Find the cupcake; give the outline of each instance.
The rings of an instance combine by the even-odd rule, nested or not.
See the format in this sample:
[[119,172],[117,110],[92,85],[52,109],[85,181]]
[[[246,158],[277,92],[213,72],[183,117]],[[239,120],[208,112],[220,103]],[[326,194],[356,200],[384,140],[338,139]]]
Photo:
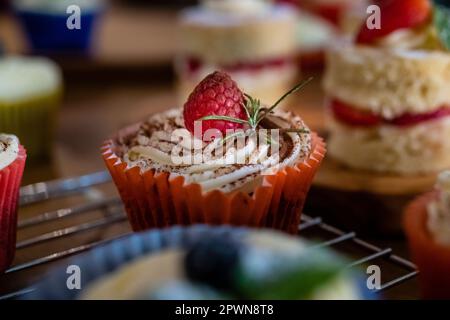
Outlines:
[[33,159],[44,158],[50,155],[52,148],[54,132],[56,124],[57,111],[59,106],[62,92],[62,79],[61,72],[58,66],[48,59],[31,57],[8,56],[0,58],[0,131],[13,133],[18,136],[27,149],[28,155]]
[[308,243],[296,238],[269,231],[251,232],[223,235],[211,231],[209,235],[198,233],[191,243],[183,247],[169,246],[151,254],[146,254],[120,266],[114,271],[93,280],[77,298],[88,300],[102,300],[106,299],[119,300],[131,299],[172,300],[204,300],[227,299],[262,300],[273,299],[294,300],[326,300],[330,299],[351,300],[361,299],[363,295],[355,275],[346,268],[345,260],[328,250],[308,248]]
[[275,109],[285,97],[302,87],[305,83],[296,86],[270,107],[263,106],[258,100],[243,94],[235,82],[224,72],[214,72],[201,81],[192,93],[182,109],[175,109],[154,115],[145,121],[121,130],[114,139],[106,141],[102,149],[103,157],[124,202],[131,225],[135,231],[151,228],[171,226],[176,224],[187,225],[196,223],[241,225],[274,228],[293,233],[297,232],[301,211],[312,180],[324,156],[325,148],[322,139],[308,129],[298,115]]
[[245,91],[267,103],[275,100],[295,84],[298,74],[298,70],[295,60],[297,51],[296,30],[296,10],[290,6],[286,5],[274,4],[267,0],[205,0],[200,5],[183,11],[180,17],[180,42],[179,55],[176,61],[175,66],[178,78],[181,101],[185,100],[196,85],[200,81],[208,74],[219,69],[229,73]]
[[450,72],[450,45],[445,35],[449,32],[445,23],[449,17],[448,11],[440,7],[433,8],[429,0],[412,1],[408,0],[380,2],[381,10],[381,29],[368,29],[365,22],[361,28],[354,43],[340,43],[329,51],[324,86],[328,99],[330,119],[329,128],[330,133],[329,146],[330,155],[351,168],[403,175],[412,175],[437,172],[450,167],[450,142],[447,138],[450,134]]
[[312,14],[306,11],[298,11],[298,20],[296,28],[296,33],[299,59],[302,69],[308,69],[323,68],[324,62],[325,51],[329,44],[337,35],[338,31],[336,27],[326,20],[318,16]]
[[25,165],[26,156],[26,152],[16,136],[4,134],[0,134],[0,272],[4,271],[9,267],[13,260],[15,252],[16,240],[17,214],[19,189]]
[[[55,53],[86,53],[90,48],[93,34],[97,20],[104,6],[103,0],[13,0],[13,8],[18,16],[32,49],[36,52]],[[74,15],[79,14],[79,20],[69,18]]]
[[409,205],[406,210],[404,220],[404,225],[413,259],[418,266],[420,272],[419,277],[421,287],[424,297],[428,299],[450,299],[450,276],[449,272],[450,268],[450,170],[440,174],[435,190],[418,198]]
[[[306,9],[320,16],[329,21],[339,27],[343,15],[355,5],[355,0],[295,0],[299,2],[301,7]],[[360,0],[356,2],[363,1]]]

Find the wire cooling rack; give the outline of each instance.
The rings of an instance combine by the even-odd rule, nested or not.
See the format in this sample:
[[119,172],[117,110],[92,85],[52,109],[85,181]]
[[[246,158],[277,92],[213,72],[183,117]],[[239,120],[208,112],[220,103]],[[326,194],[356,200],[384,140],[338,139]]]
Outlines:
[[[20,199],[21,211],[39,204],[57,202],[64,198],[77,197],[77,205],[60,208],[50,211],[34,213],[18,220],[18,230],[17,255],[22,257],[0,277],[0,289],[5,286],[9,289],[0,291],[0,299],[13,299],[23,297],[35,290],[31,285],[57,262],[132,233],[126,222],[126,216],[120,200],[115,194],[109,197],[97,189],[104,185],[111,185],[109,173],[105,172],[98,172],[93,174],[67,179],[34,184],[22,188]],[[318,246],[331,247],[351,258],[348,268],[362,267],[373,264],[378,265],[383,264],[383,268],[396,269],[395,275],[383,282],[372,291],[377,293],[389,290],[415,277],[418,273],[416,266],[411,262],[393,253],[392,247],[382,248],[363,240],[354,232],[347,232],[332,226],[324,222],[321,217],[313,217],[303,214],[299,227],[300,237],[312,240]],[[82,243],[73,242],[74,237],[82,237]],[[91,232],[97,232],[95,237],[85,236]],[[26,254],[27,250],[34,253],[38,252],[38,256]],[[122,226],[113,232],[108,231],[119,225]],[[50,230],[42,232],[47,225]],[[31,232],[37,228],[39,232]],[[24,282],[23,278],[30,279]]]

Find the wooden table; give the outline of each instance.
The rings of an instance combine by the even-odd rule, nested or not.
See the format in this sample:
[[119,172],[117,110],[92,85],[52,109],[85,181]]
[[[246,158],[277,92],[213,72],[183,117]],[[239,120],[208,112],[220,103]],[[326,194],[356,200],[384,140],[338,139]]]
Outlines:
[[[142,12],[131,10],[112,10],[105,18],[96,55],[88,62],[90,68],[83,68],[83,63],[78,62],[65,67],[67,81],[65,98],[59,118],[59,125],[53,162],[27,167],[24,182],[29,183],[63,177],[75,176],[105,169],[98,150],[103,141],[121,127],[138,121],[151,114],[176,106],[177,100],[173,85],[173,76],[167,63],[174,54],[173,27],[174,12]],[[312,129],[324,133],[323,95],[320,86],[321,74],[316,74],[313,83],[303,90],[290,107],[301,115]],[[0,294],[32,283],[47,266],[35,268],[18,276],[14,274],[0,276]],[[94,231],[67,238],[71,245],[81,244],[104,239],[116,234],[130,231],[127,223],[120,223],[100,231]],[[21,52],[26,48],[23,43],[12,19],[4,16],[0,18],[0,37],[5,38],[10,51]],[[72,198],[21,209],[20,218],[26,218],[50,210],[79,203],[80,198]],[[19,264],[40,256],[45,252],[61,250],[60,245],[46,243],[39,246],[20,251],[14,264]],[[415,281],[410,281],[389,292],[389,298],[418,298],[418,293]],[[393,247],[397,255],[408,256],[404,240],[371,238],[377,245]],[[63,226],[56,223],[43,229],[26,230],[19,232],[19,241]],[[100,190],[106,195],[116,195],[114,187],[106,186]],[[154,73],[156,68],[159,73]]]

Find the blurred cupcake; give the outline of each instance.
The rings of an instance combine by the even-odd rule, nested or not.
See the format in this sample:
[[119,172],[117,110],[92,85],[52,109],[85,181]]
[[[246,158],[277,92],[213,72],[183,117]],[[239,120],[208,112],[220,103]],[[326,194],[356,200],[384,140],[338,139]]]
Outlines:
[[0,131],[10,132],[18,136],[27,149],[29,156],[33,159],[48,157],[51,152],[58,108],[62,92],[62,79],[61,72],[58,66],[48,59],[13,56],[9,57],[0,57]]
[[25,165],[26,156],[26,152],[22,145],[20,145],[18,138],[12,135],[0,134],[0,272],[4,271],[9,267],[13,260],[15,252],[16,240],[17,216],[19,189]]
[[264,102],[274,101],[285,92],[292,87],[298,76],[295,58],[297,51],[297,47],[295,31],[297,18],[295,9],[287,5],[274,4],[267,0],[205,0],[200,6],[189,9],[182,13],[180,19],[180,53],[176,63],[176,69],[178,76],[180,97],[183,102],[199,81],[215,70],[223,70],[230,74],[243,89],[250,94],[258,97]]
[[[122,130],[114,139],[106,142],[102,149],[105,162],[116,184],[127,209],[129,219],[134,230],[168,226],[176,224],[186,225],[198,223],[243,225],[274,228],[293,233],[297,231],[300,216],[309,187],[325,153],[324,143],[315,133],[311,133],[299,116],[289,112],[275,111],[282,98],[269,109],[241,91],[230,77],[222,72],[215,72],[204,79],[195,89],[182,109],[174,109],[154,116],[143,122]],[[289,91],[284,97],[300,88],[302,84]]]
[[337,35],[338,31],[336,27],[324,19],[320,17],[307,12],[308,11],[298,11],[298,20],[296,28],[297,45],[300,62],[302,69],[307,69],[322,68],[324,64],[325,51],[329,44]]
[[352,0],[297,0],[300,4],[301,7],[317,15],[322,17],[337,26],[339,26],[342,20],[342,17],[356,5],[365,0],[360,0],[356,1]]
[[[450,113],[450,72],[450,57],[448,40],[445,35],[450,31],[440,19],[441,9],[437,8],[433,11],[431,2],[427,0],[413,1],[407,0],[381,2],[381,29],[369,29],[364,22],[356,38],[356,43],[340,43],[330,50],[327,60],[327,69],[324,81],[324,87],[329,100],[330,128],[329,149],[331,156],[351,168],[390,173],[410,175],[440,171],[450,167]],[[449,18],[446,13],[444,23]]]
[[[354,273],[345,268],[345,260],[326,249],[308,249],[308,243],[299,239],[274,232],[250,232],[241,230],[240,234],[222,234],[210,227],[209,232],[197,233],[197,237],[183,248],[172,246],[140,257],[134,261],[123,265],[115,271],[107,274],[91,282],[78,298],[89,300],[107,299],[193,300],[237,299],[254,300],[278,299],[291,300],[356,300],[364,297]],[[184,232],[196,230],[194,229],[179,230]]]
[[406,234],[408,238],[410,248],[414,261],[418,266],[420,273],[419,278],[424,297],[430,299],[450,299],[450,276],[449,272],[450,268],[450,171],[446,171],[439,176],[435,191],[420,197],[410,204],[406,210],[404,223]]
[[13,7],[19,18],[31,46],[35,52],[56,53],[84,53],[88,51],[92,42],[92,36],[95,28],[96,22],[103,8],[103,0],[13,0]]

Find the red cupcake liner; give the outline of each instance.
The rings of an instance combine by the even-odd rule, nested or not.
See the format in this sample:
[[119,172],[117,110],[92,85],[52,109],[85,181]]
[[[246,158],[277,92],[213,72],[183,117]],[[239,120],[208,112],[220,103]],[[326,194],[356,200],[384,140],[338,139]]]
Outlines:
[[[134,231],[139,231],[152,228],[162,228],[174,225],[190,225],[199,223],[213,225],[227,225],[271,228],[280,230],[290,233],[297,233],[302,210],[313,179],[326,153],[325,143],[317,134],[312,133],[312,151],[308,159],[291,167],[284,168],[271,175],[262,176],[262,183],[250,194],[239,191],[227,193],[217,190],[203,193],[200,184],[184,184],[184,178],[180,177],[169,179],[169,173],[156,173],[152,171],[141,173],[139,167],[128,168],[115,153],[116,147],[114,140],[106,141],[101,150],[105,162],[117,187],[126,209],[129,221]],[[125,133],[134,131],[130,127]]]
[[420,197],[415,200],[406,208],[404,218],[404,226],[413,260],[417,264],[419,271],[419,282],[423,296],[427,299],[450,299],[450,246],[442,245],[434,241],[432,236],[427,229],[427,221],[428,217],[427,206],[431,201],[437,199],[437,192],[431,192]]
[[19,153],[15,161],[5,168],[0,171],[0,272],[5,271],[11,264],[14,258],[16,243],[17,218],[18,202],[19,190],[25,165],[26,157],[26,151],[20,144],[19,149]]

